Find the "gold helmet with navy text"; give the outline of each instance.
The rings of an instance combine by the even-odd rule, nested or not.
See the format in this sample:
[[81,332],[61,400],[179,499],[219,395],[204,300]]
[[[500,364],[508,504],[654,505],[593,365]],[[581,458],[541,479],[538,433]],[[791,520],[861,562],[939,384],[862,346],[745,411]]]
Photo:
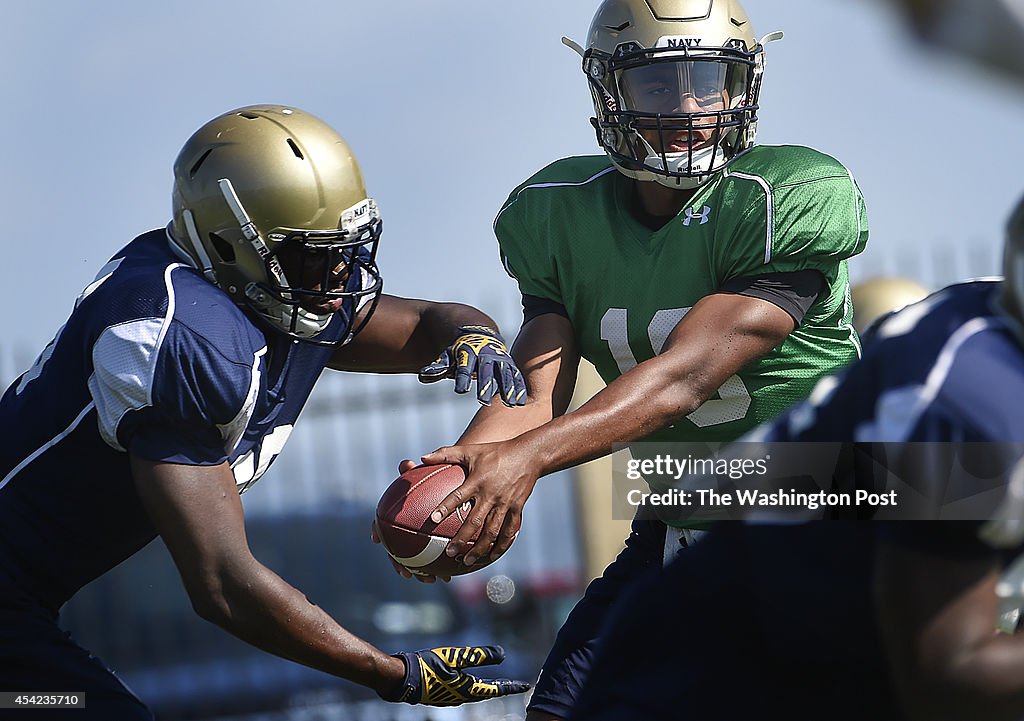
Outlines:
[[583,56],[583,69],[589,81],[595,107],[594,125],[599,143],[620,171],[636,180],[655,181],[673,189],[690,189],[702,185],[755,143],[758,99],[764,65],[764,44],[782,37],[781,31],[757,41],[748,16],[737,0],[603,0],[592,22],[585,49],[564,37],[563,42]]
[[[208,278],[239,304],[252,310],[273,328],[297,339],[319,343],[317,337],[340,313],[348,326],[345,337],[350,338],[366,323],[383,287],[375,259],[382,225],[375,201],[367,196],[358,162],[344,139],[323,121],[294,107],[256,104],[228,112],[206,123],[187,141],[174,164],[173,219],[168,229],[172,240]],[[355,326],[356,316],[362,308],[361,323]]]
[[1004,282],[1000,297],[1000,304],[1006,313],[1022,343],[1024,343],[1024,198],[1022,198],[1009,217],[1006,228],[1003,264]]

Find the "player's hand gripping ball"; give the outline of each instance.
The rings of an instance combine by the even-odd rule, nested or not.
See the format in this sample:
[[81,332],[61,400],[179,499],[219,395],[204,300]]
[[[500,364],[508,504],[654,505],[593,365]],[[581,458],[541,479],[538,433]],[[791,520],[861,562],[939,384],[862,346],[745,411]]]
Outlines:
[[506,406],[523,406],[527,399],[525,380],[509,353],[506,343],[496,330],[483,326],[464,326],[459,329],[460,334],[450,346],[432,363],[419,371],[418,379],[424,383],[431,383],[448,378],[455,378],[455,393],[467,393],[474,377],[477,382],[477,401],[484,405],[490,405],[492,397],[498,393]]
[[377,506],[375,520],[377,534],[388,553],[396,562],[414,574],[444,577],[465,574],[482,568],[492,562],[489,557],[480,558],[471,567],[464,564],[465,551],[471,549],[476,535],[460,556],[448,557],[445,552],[449,542],[459,531],[471,508],[468,501],[439,523],[434,523],[429,516],[439,503],[465,480],[464,470],[458,465],[418,466],[402,474],[385,491]]

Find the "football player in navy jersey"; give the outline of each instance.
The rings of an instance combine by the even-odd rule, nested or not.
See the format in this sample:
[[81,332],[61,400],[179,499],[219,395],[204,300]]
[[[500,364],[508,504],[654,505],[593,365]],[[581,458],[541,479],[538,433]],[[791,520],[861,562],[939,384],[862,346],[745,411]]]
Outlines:
[[[880,320],[864,337],[864,357],[841,376],[823,380],[807,401],[746,437],[759,442],[885,443],[887,469],[918,469],[916,490],[950,518],[964,498],[963,480],[998,479],[1006,490],[989,519],[945,522],[874,522],[826,521],[784,525],[725,523],[715,526],[701,543],[628,591],[605,626],[597,660],[572,719],[586,720],[687,718],[894,719],[1016,719],[1024,717],[1024,637],[995,634],[1001,601],[1024,602],[1024,354],[1024,200],[1009,222],[1003,280],[982,280],[953,285]],[[703,568],[708,582],[697,587],[688,580]],[[908,477],[886,474],[887,490]],[[954,465],[951,453],[982,451],[972,458],[963,454]],[[987,466],[974,474],[972,462]]]
[[461,669],[501,661],[500,647],[441,648],[392,656],[355,637],[249,553],[239,495],[259,479],[279,453],[323,368],[405,373],[423,367],[423,381],[454,377],[457,391],[465,392],[476,375],[478,400],[487,404],[495,393],[508,405],[523,404],[526,387],[491,318],[472,307],[384,296],[375,257],[382,223],[348,144],[324,122],[293,107],[251,106],[226,113],[203,126],[187,141],[174,166],[173,219],[167,228],[144,233],[116,253],[76,301],[74,311],[31,368],[13,383],[0,402],[0,650],[0,688],[15,691],[84,690],[88,707],[67,712],[75,719],[147,719],[152,715],[103,664],[58,629],[57,611],[78,589],[160,536],[169,549],[197,614],[266,651],[373,688],[387,700],[450,706],[527,689],[520,681],[481,681]]

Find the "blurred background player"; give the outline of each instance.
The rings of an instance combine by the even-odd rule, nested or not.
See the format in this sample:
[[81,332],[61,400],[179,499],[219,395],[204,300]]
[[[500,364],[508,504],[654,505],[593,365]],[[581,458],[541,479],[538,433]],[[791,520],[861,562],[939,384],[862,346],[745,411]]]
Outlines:
[[858,334],[862,334],[877,320],[883,316],[920,300],[928,295],[928,290],[916,281],[896,276],[878,276],[853,284],[851,291],[854,313],[853,321]]
[[[985,462],[975,494],[991,490],[991,479],[1002,479],[1004,498],[991,521],[859,523],[828,521],[792,525],[718,524],[697,547],[630,589],[608,621],[597,662],[573,719],[720,718],[818,718],[1011,719],[1024,717],[1024,637],[995,634],[1002,598],[1024,601],[1021,567],[1001,582],[1001,574],[1024,547],[1024,317],[1024,199],[1008,221],[1003,281],[981,280],[950,286],[886,318],[865,340],[865,356],[840,377],[823,379],[810,399],[746,438],[772,444],[772,456],[787,453],[784,442],[835,442],[886,443],[888,482],[911,477],[898,472],[904,468],[929,485],[915,487],[933,502],[934,517],[955,518],[965,490],[956,486],[970,478],[972,458]],[[713,579],[695,586],[691,578],[704,567]],[[695,644],[700,654],[678,653]]]
[[[498,647],[443,648],[391,656],[352,635],[249,553],[239,495],[257,481],[280,451],[323,368],[412,372],[442,352],[428,376],[459,375],[459,391],[465,391],[470,373],[494,379],[479,397],[488,402],[497,387],[506,403],[522,403],[523,383],[490,318],[473,307],[385,296],[375,259],[382,223],[350,148],[336,132],[317,118],[292,107],[251,106],[226,113],[203,126],[187,141],[174,166],[173,219],[167,228],[144,233],[119,251],[78,298],[72,314],[32,367],[11,385],[0,402],[5,439],[0,455],[0,684],[8,691],[85,691],[87,708],[68,710],[69,717],[104,719],[151,718],[149,711],[104,665],[57,627],[57,611],[78,589],[160,536],[167,545],[196,613],[265,651],[371,687],[387,700],[450,705],[524,691],[528,685],[511,681],[479,681],[460,669],[502,661]],[[479,348],[481,336],[490,353],[478,355],[461,352],[466,343]]]
[[[992,634],[993,619],[1002,619],[1007,608],[1024,606],[1024,414],[1020,406],[1024,386],[1024,198],[1010,217],[1007,229],[1003,283],[976,283],[952,290],[966,297],[973,286],[989,286],[992,292],[978,300],[970,339],[965,324],[958,333],[963,347],[954,358],[946,386],[954,387],[959,357],[975,364],[971,391],[962,381],[957,389],[963,405],[946,412],[959,414],[966,437],[1000,443],[987,456],[1002,459],[1010,482],[1003,503],[989,521],[957,524],[905,524],[883,531],[873,592],[896,686],[911,718],[947,720],[967,718],[983,720],[1024,718],[1024,635]],[[940,315],[940,303],[958,303],[956,296],[937,301],[931,314]]]
[[[805,397],[817,378],[857,358],[859,345],[852,326],[846,259],[863,251],[868,236],[863,199],[851,173],[835,159],[806,147],[754,145],[765,44],[779,33],[758,41],[745,11],[735,0],[607,0],[598,8],[584,49],[566,39],[580,54],[593,97],[597,140],[606,154],[557,160],[514,190],[494,223],[505,269],[519,282],[525,318],[513,352],[525,374],[531,399],[523,411],[507,414],[495,405],[477,414],[456,446],[424,456],[424,463],[458,462],[469,470],[467,481],[440,505],[435,520],[472,498],[475,506],[448,552],[457,556],[474,530],[481,529],[480,539],[464,561],[504,552],[520,528],[522,508],[540,476],[610,453],[615,445],[640,440],[719,441],[733,439]],[[530,719],[565,717],[588,671],[594,640],[608,606],[626,584],[680,547],[680,531],[669,534],[661,522],[637,521],[625,551],[590,588],[562,628],[531,702]],[[578,410],[566,414],[581,357],[591,360],[608,386]]]
[[1024,44],[1024,3],[1019,0],[987,0],[980,2],[969,0],[895,0],[905,13],[916,36],[926,43],[939,49],[963,55],[1019,81],[1024,80],[1024,56],[1018,51]]

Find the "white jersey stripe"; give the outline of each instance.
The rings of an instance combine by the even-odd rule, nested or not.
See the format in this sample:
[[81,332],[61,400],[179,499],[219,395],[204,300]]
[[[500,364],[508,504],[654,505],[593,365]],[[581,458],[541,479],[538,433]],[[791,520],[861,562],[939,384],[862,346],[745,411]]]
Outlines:
[[171,278],[172,271],[185,265],[174,263],[164,269],[164,281],[168,298],[167,309],[163,317],[144,318],[111,326],[102,332],[93,345],[92,352],[94,371],[88,380],[88,387],[96,405],[101,438],[116,451],[125,451],[117,439],[117,429],[121,421],[129,412],[152,406],[153,385],[159,353],[175,311],[175,295]]
[[[492,230],[496,233],[496,228],[499,218],[508,208],[512,207],[525,190],[534,189],[561,187],[578,187],[586,185],[616,170],[615,165],[604,169],[585,180],[581,182],[556,182],[540,183],[526,186],[520,189],[513,198],[504,205],[499,211],[492,223]],[[515,275],[510,266],[507,255],[501,253],[501,262],[507,274],[512,278],[518,280]]]
[[901,442],[908,438],[922,415],[935,400],[951,369],[957,354],[965,342],[978,333],[997,325],[991,318],[974,318],[961,326],[952,334],[938,355],[924,383],[895,388],[880,395],[876,403],[874,417],[856,428],[853,440],[861,442]]
[[88,413],[94,409],[95,404],[91,401],[78,415],[69,426],[56,436],[48,441],[14,467],[0,482],[0,491],[4,488],[8,482],[30,463],[47,450],[57,444],[75,430]]
[[253,363],[251,367],[251,376],[250,385],[244,402],[235,417],[228,424],[218,425],[218,429],[225,442],[225,453],[230,456],[236,449],[253,414],[257,399],[262,374],[260,369],[261,361],[269,349],[265,346],[254,354]]
[[604,169],[587,179],[581,182],[555,182],[541,183],[525,186],[518,191],[513,199],[500,209],[492,224],[492,228],[496,228],[498,218],[519,199],[523,192],[530,189],[535,189],[561,187],[580,187],[588,184],[616,170],[614,165]]
[[854,214],[857,220],[857,241],[858,243],[863,232],[862,225],[860,208],[861,204],[861,195],[858,191],[858,187],[851,171],[847,167],[847,172],[851,183],[853,187],[854,209]]
[[773,200],[771,188],[766,180],[762,177],[740,172],[728,172],[729,176],[753,181],[759,184],[765,192],[766,200],[766,237],[764,263],[766,265],[771,262],[773,255]]

